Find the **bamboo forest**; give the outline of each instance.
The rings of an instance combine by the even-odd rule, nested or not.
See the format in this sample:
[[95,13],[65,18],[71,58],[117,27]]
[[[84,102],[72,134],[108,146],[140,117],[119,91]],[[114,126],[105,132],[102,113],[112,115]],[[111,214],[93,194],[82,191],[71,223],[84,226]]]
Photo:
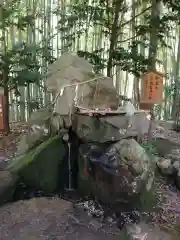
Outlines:
[[0,0],[0,224],[1,240],[35,240],[61,240],[176,240],[180,239],[180,0]]

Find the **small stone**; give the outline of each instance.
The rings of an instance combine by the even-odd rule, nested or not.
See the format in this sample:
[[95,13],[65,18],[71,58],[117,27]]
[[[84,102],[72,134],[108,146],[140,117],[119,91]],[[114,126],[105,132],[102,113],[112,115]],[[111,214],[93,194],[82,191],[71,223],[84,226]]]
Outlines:
[[108,219],[106,219],[108,223],[113,224],[111,223],[115,223],[114,222],[113,218],[109,217],[106,218]]
[[173,172],[173,166],[171,160],[172,159],[168,159],[162,158],[161,159],[157,161],[157,165],[160,170],[162,174],[167,175],[171,175]]
[[66,142],[70,141],[69,140],[69,134],[67,133],[66,132],[63,136],[63,140]]
[[180,155],[173,154],[169,154],[165,157],[172,159],[173,162],[178,160],[179,162],[180,160]]
[[94,219],[90,221],[89,225],[96,230],[100,230],[98,229],[102,228],[103,224],[98,221]]
[[174,155],[179,156],[180,158],[179,154],[180,156],[180,150],[176,148],[174,148],[173,150],[172,148],[171,154]]
[[154,227],[149,224],[143,222],[138,224],[133,224],[125,227],[127,237],[126,238],[126,239],[137,240],[150,240],[154,239],[159,240],[161,239],[166,240],[170,240],[172,239],[171,235],[162,230],[157,227]]
[[180,161],[175,161],[173,164],[174,169],[178,171],[180,168]]

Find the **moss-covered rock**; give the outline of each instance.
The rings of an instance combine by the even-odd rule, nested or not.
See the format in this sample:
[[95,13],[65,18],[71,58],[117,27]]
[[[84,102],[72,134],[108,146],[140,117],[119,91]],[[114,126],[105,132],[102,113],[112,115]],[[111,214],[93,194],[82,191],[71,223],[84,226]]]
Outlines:
[[50,138],[41,144],[37,147],[26,154],[12,161],[8,168],[11,172],[16,173],[22,178],[25,184],[29,186],[34,187],[41,189],[45,192],[49,192],[49,193],[53,192],[57,190],[59,185],[59,177],[60,169],[62,162],[67,155],[68,148],[67,144],[63,141],[61,136],[56,136]]
[[155,197],[153,193],[154,169],[151,160],[144,150],[135,140],[131,139],[127,140],[123,140],[115,144],[111,144],[105,151],[99,147],[91,144],[87,145],[85,144],[80,146],[79,155],[79,185],[80,191],[87,195],[94,195],[106,204],[110,204],[114,208],[120,210],[120,209],[130,211],[137,208],[144,209],[150,209],[150,206],[153,206],[155,202],[154,199]]
[[17,184],[18,177],[14,174],[8,171],[0,171],[0,205],[1,205],[9,201],[13,200],[13,195],[16,188]]

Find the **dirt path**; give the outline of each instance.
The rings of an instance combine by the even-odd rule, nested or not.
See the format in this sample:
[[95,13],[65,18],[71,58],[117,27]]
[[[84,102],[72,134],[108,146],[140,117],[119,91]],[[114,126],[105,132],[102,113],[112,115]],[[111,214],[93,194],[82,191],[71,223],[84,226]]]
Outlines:
[[120,239],[111,234],[107,234],[100,229],[96,229],[97,225],[93,227],[93,225],[87,225],[80,222],[74,216],[72,204],[66,201],[55,198],[48,199],[48,198],[36,198],[26,201],[19,201],[11,204],[5,205],[0,208],[0,226],[1,240],[25,240],[23,239],[32,240],[62,240],[113,240]]
[[[25,240],[23,239],[32,240],[127,240],[127,235],[124,234],[125,231],[119,231],[115,225],[107,224],[103,224],[99,221],[86,215],[86,213],[78,213],[74,209],[71,203],[57,198],[36,198],[25,201],[20,201],[10,204],[5,205],[0,208],[0,228],[1,240]],[[158,228],[150,227],[147,224],[141,223],[137,225],[139,230],[141,227],[142,231],[140,235],[137,230],[136,236],[141,235],[141,238],[129,238],[133,240],[179,240],[164,232]]]

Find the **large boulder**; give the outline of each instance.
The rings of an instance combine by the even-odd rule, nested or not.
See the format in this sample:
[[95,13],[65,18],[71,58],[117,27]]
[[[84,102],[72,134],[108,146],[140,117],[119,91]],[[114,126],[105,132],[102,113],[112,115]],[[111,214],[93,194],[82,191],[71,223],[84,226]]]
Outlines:
[[79,164],[80,168],[79,173],[79,185],[80,189],[88,194],[93,194],[98,196],[100,200],[109,204],[111,203],[115,206],[117,204],[132,210],[135,207],[142,206],[142,203],[148,204],[146,197],[150,200],[150,194],[152,189],[154,177],[154,169],[152,160],[142,147],[133,139],[124,139],[108,147],[100,145],[81,145],[80,150]]
[[35,187],[41,189],[45,192],[53,192],[57,190],[59,185],[59,181],[60,167],[65,157],[67,157],[68,148],[67,144],[63,141],[62,136],[54,136],[56,137],[51,137],[34,149],[22,156],[20,156],[15,159],[9,164],[8,168],[11,172],[16,173],[23,179],[24,183],[31,187]]
[[78,137],[88,142],[97,142],[102,143],[110,141],[116,141],[120,140],[124,138],[133,137],[141,137],[148,133],[149,125],[149,121],[146,116],[145,112],[138,113],[131,117],[131,127],[129,127],[129,117],[125,115],[127,114],[124,112],[124,114],[113,116],[103,116],[99,117],[83,115],[78,113],[73,116],[73,122],[72,126]]
[[87,142],[97,142],[102,143],[110,141],[115,141],[119,140],[124,137],[124,134],[122,134],[118,131],[119,129],[100,118],[76,114],[78,115],[74,115],[73,124],[72,126],[74,131],[78,136],[81,139]]
[[119,97],[117,93],[116,89],[113,84],[113,79],[102,75],[97,75],[93,73],[93,66],[85,59],[73,54],[69,53],[64,53],[59,59],[49,66],[47,78],[45,82],[46,87],[49,91],[53,92],[56,97],[54,108],[54,112],[62,116],[64,120],[66,125],[71,125],[71,119],[68,117],[73,114],[75,109],[74,106],[80,106],[84,108],[93,109],[105,109],[109,108],[117,110],[119,102]]

